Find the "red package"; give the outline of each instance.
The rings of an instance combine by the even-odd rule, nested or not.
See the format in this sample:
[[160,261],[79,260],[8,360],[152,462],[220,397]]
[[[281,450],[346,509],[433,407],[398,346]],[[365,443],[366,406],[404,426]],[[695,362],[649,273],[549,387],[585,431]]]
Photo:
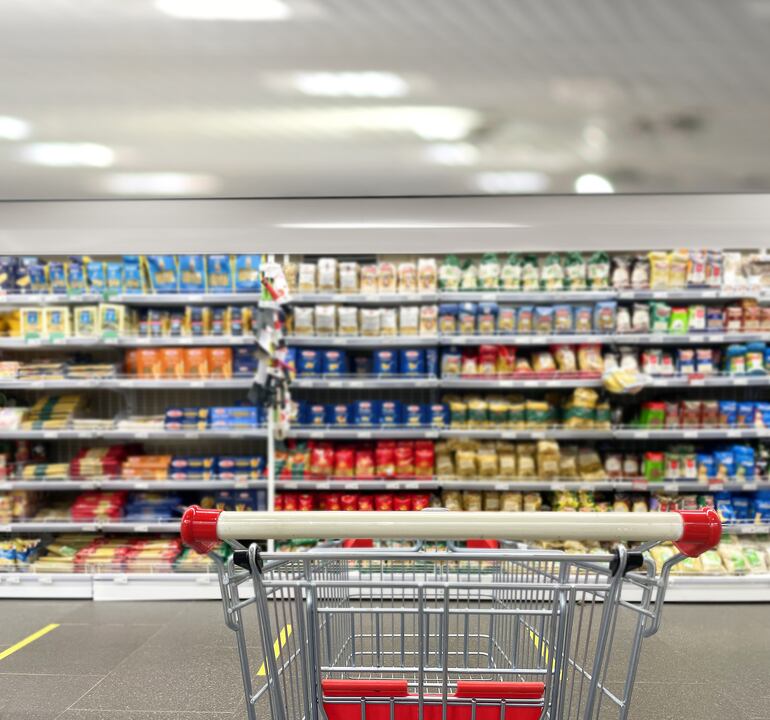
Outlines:
[[424,509],[430,507],[430,494],[414,494],[412,497],[412,509],[416,511]]
[[284,498],[283,494],[275,494],[274,505],[274,509],[277,511],[282,511],[284,508]]
[[378,511],[391,511],[393,508],[393,494],[379,494],[375,496],[375,509]]
[[365,447],[356,449],[355,458],[355,477],[362,479],[365,478],[373,478],[375,474],[375,461],[374,452],[371,447]]
[[312,474],[318,476],[330,476],[334,468],[334,451],[332,443],[320,443],[312,449],[310,455],[310,469]]
[[298,508],[298,497],[296,493],[286,493],[283,497],[283,510],[288,511],[296,511]]
[[354,477],[354,450],[349,447],[343,447],[336,450],[334,454],[334,477]]
[[479,349],[477,371],[479,375],[490,377],[497,375],[497,364],[498,350],[496,346],[482,345]]
[[336,493],[325,493],[320,498],[319,509],[330,511],[338,511],[341,509],[340,502],[340,496]]
[[433,477],[434,471],[435,457],[434,446],[431,441],[415,441],[414,471],[415,477],[425,478],[429,478]]
[[395,441],[382,441],[377,443],[375,454],[376,475],[379,477],[394,477],[396,469],[395,466]]
[[731,305],[725,309],[724,317],[725,319],[725,330],[731,332],[739,332],[743,330],[743,309],[741,306]]
[[303,493],[298,496],[298,509],[301,511],[310,511],[314,509],[314,495],[307,493]]
[[680,418],[682,426],[689,428],[696,428],[701,426],[703,414],[702,404],[702,400],[685,400],[681,402]]
[[393,497],[393,505],[392,509],[395,511],[412,511],[412,495],[408,494],[400,494]]
[[678,402],[665,402],[665,428],[677,428],[681,425],[680,412],[680,408]]
[[399,441],[396,446],[395,451],[395,474],[399,477],[413,477],[415,473],[414,460],[414,441]]
[[357,509],[360,511],[374,511],[374,505],[373,496],[364,494],[358,497],[358,505]]
[[344,511],[356,511],[358,508],[358,494],[344,494],[340,496],[340,509]]

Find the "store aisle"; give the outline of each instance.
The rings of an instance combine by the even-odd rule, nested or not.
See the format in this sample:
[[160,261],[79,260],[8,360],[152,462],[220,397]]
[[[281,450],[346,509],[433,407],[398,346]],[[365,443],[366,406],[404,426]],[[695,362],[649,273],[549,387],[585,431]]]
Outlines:
[[[1,601],[0,606],[0,654],[20,640],[54,622],[60,626],[0,661],[0,720],[160,720],[244,718],[237,656],[232,635],[224,626],[218,602],[102,603],[71,601]],[[631,716],[632,720],[698,719],[709,717],[729,717],[733,720],[770,720],[770,692],[765,677],[770,662],[770,629],[765,605],[669,605],[659,635],[651,639],[643,650]]]

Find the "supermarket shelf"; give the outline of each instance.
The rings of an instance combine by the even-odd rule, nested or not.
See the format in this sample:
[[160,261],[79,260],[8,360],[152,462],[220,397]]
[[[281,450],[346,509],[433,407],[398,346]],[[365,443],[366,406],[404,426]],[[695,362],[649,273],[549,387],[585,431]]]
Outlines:
[[118,490],[139,491],[180,491],[205,490],[250,489],[266,488],[266,479],[252,480],[160,480],[88,479],[75,478],[71,479],[63,479],[13,480],[0,483],[0,492],[15,490],[40,490],[50,492],[60,492],[94,490],[114,491]]
[[17,439],[50,440],[81,439],[134,440],[195,440],[218,439],[254,439],[267,437],[267,432],[265,428],[255,428],[240,430],[124,430],[119,429],[101,430],[27,430],[5,431],[0,432],[0,439],[12,440]]
[[523,375],[519,377],[490,378],[478,377],[470,377],[439,379],[439,387],[449,389],[479,389],[496,390],[500,389],[555,388],[602,387],[602,377],[581,378],[577,377],[567,378],[549,378],[535,379],[528,375]]
[[436,377],[408,377],[402,376],[385,378],[379,377],[342,377],[338,378],[298,377],[291,384],[292,389],[352,389],[361,388],[376,389],[419,388],[433,388],[445,385]]
[[288,346],[309,347],[329,347],[362,348],[399,347],[403,346],[416,347],[436,346],[439,342],[438,336],[404,335],[406,336],[379,336],[375,337],[359,336],[287,336],[286,341]]
[[621,290],[615,291],[615,297],[620,300],[664,300],[698,302],[717,300],[758,299],[760,295],[758,291],[733,289],[710,288],[692,289],[650,290]]
[[0,572],[0,599],[91,599],[93,595],[93,580],[91,575],[70,573],[34,573]]
[[125,521],[84,523],[69,521],[39,521],[29,520],[0,525],[0,534],[19,533],[30,534],[53,533],[110,533],[133,534],[160,533],[179,533],[180,521]]
[[370,305],[410,304],[436,302],[439,298],[439,293],[424,293],[365,293],[350,294],[344,293],[300,293],[292,295],[287,302],[293,304],[311,304],[324,303]]
[[288,434],[288,438],[305,439],[403,439],[437,439],[439,435],[439,430],[427,428],[375,428],[367,429],[345,428],[308,428],[293,428]]
[[594,302],[617,298],[617,292],[613,290],[594,291],[588,290],[582,291],[494,291],[474,290],[476,291],[442,291],[437,295],[440,302],[491,302],[524,303]]
[[[213,573],[182,573],[101,573],[92,575],[92,596],[95,601],[123,601],[127,600],[138,601],[176,600],[220,600],[220,589],[217,575]],[[240,597],[253,597],[253,586],[249,583],[244,583],[239,589]]]
[[62,294],[0,294],[0,306],[4,305],[9,307],[24,306],[67,305],[95,304],[103,301],[103,296],[96,294],[68,295]]
[[723,523],[723,533],[729,535],[766,535],[770,534],[770,523],[735,522]]
[[223,304],[249,304],[256,305],[262,302],[262,293],[173,293],[151,294],[121,294],[110,297],[109,302],[119,303],[127,305],[142,306],[177,305],[202,304],[212,305]]
[[701,345],[731,343],[765,342],[770,341],[770,333],[724,332],[699,332],[683,334],[646,333],[640,334],[626,333],[598,334],[589,333],[573,334],[557,334],[539,335],[535,334],[443,335],[438,338],[441,345],[472,346],[487,344],[526,346],[539,346],[555,344],[570,344],[593,343],[608,345],[648,345],[652,346],[667,345]]
[[614,436],[611,430],[549,428],[549,429],[516,430],[512,429],[446,429],[439,432],[441,438],[465,438],[499,440],[535,440],[544,439],[563,440],[582,439],[591,440],[610,439]]
[[52,350],[56,349],[85,348],[95,349],[121,347],[192,346],[233,346],[252,345],[256,344],[256,339],[253,335],[235,336],[181,336],[175,337],[167,336],[157,337],[131,336],[111,338],[85,337],[68,337],[51,340],[47,338],[39,339],[27,339],[20,337],[0,337],[0,349],[13,349],[17,350],[34,349]]
[[615,429],[612,433],[613,439],[626,440],[718,440],[753,439],[770,437],[770,428],[747,428],[743,429],[731,427],[732,428],[700,429],[637,429],[631,428]]
[[159,390],[180,389],[235,389],[250,388],[253,383],[251,376],[242,378],[220,379],[145,379],[123,378],[91,379],[31,380],[0,379],[0,388],[11,390],[74,390],[97,389],[155,389]]

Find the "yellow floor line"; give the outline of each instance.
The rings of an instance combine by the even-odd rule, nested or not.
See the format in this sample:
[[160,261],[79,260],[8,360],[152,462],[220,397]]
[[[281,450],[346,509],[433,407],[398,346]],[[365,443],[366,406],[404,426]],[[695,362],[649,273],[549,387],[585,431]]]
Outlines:
[[[278,659],[282,649],[286,644],[292,633],[292,624],[288,624],[280,630],[278,639],[275,640],[273,648],[275,658]],[[264,662],[257,672],[257,676],[266,676],[266,665]]]
[[21,649],[60,626],[59,624],[53,623],[44,627],[10,647],[0,653],[0,660],[2,660]]

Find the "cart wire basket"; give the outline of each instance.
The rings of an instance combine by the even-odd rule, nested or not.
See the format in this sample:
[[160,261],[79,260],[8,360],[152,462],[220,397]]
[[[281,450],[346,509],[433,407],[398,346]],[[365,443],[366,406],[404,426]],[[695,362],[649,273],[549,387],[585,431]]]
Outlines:
[[[519,720],[627,717],[643,639],[657,632],[670,569],[684,557],[698,555],[715,546],[721,537],[721,522],[714,509],[648,514],[610,513],[292,512],[226,512],[190,507],[182,520],[182,538],[201,553],[223,539],[236,550],[226,562],[216,555],[226,624],[236,635],[248,717],[277,720]],[[613,551],[578,555],[508,544],[497,548],[458,548],[451,541],[485,537],[505,541],[586,539],[616,543]],[[305,552],[261,554],[257,540],[311,538],[329,540],[337,538],[420,539],[407,549],[349,547],[356,542],[326,544]],[[644,551],[662,541],[673,541],[679,552],[659,572]],[[450,541],[441,551],[422,541]]]

